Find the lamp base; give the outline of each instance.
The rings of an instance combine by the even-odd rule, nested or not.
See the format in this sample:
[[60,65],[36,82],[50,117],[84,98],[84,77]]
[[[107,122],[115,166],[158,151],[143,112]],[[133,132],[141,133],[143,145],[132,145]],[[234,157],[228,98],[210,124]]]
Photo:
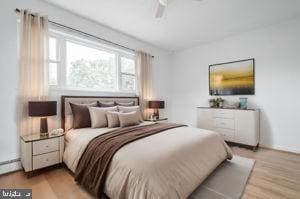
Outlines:
[[40,121],[40,134],[41,136],[48,135],[48,131],[47,118],[41,118]]
[[159,109],[154,109],[153,113],[153,117],[156,119],[159,119]]

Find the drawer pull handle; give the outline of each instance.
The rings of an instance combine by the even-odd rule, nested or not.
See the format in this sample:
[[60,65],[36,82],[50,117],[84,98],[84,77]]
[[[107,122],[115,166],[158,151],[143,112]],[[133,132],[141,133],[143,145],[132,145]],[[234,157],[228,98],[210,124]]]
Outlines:
[[225,125],[225,123],[223,122],[220,123],[223,125]]
[[47,148],[50,146],[46,145],[46,149]]
[[50,160],[46,159],[47,162]]

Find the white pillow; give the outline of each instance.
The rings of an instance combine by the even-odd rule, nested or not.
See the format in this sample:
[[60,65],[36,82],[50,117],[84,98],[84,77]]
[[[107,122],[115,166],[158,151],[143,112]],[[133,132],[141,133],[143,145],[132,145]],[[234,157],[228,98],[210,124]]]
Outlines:
[[106,113],[108,125],[108,129],[109,128],[119,127],[120,125],[119,116],[117,115],[121,112],[113,111],[107,111]]
[[99,107],[88,107],[89,109],[91,121],[91,128],[98,128],[107,127],[108,125],[107,119],[106,116],[106,112],[109,111],[116,111],[118,110],[116,106],[112,107],[107,107],[103,108]]
[[139,106],[117,106],[119,111],[125,113],[132,112],[136,111],[134,112],[137,112],[139,119],[140,122],[143,122],[143,118],[142,113]]
[[120,123],[120,127],[124,127],[128,126],[137,125],[140,123],[140,119],[139,116],[136,111],[132,112],[124,113],[119,113],[118,115]]

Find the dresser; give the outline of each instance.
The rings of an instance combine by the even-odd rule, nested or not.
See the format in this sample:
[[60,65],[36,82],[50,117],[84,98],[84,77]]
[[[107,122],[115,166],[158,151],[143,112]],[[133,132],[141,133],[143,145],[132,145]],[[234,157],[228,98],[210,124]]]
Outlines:
[[59,133],[55,135],[40,136],[40,134],[37,134],[21,136],[21,159],[22,165],[26,173],[35,170],[53,165],[57,164],[62,163],[62,159],[64,148],[64,133]]
[[223,109],[217,108],[197,107],[197,127],[200,128],[212,130],[221,134],[225,141],[227,141],[241,144],[251,146],[253,147],[253,150],[255,150],[259,143],[260,132],[259,131],[260,111],[257,109],[249,109],[245,110],[239,109]]

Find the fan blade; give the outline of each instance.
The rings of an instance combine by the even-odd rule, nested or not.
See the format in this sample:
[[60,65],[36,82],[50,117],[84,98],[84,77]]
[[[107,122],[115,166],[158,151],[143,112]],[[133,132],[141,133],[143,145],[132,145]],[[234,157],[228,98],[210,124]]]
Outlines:
[[163,16],[165,9],[167,5],[167,0],[158,0],[158,4],[159,2],[155,17],[157,18],[161,18]]
[[163,15],[165,10],[165,6],[164,6],[160,4],[159,4],[157,9],[155,17],[157,18],[161,18]]

